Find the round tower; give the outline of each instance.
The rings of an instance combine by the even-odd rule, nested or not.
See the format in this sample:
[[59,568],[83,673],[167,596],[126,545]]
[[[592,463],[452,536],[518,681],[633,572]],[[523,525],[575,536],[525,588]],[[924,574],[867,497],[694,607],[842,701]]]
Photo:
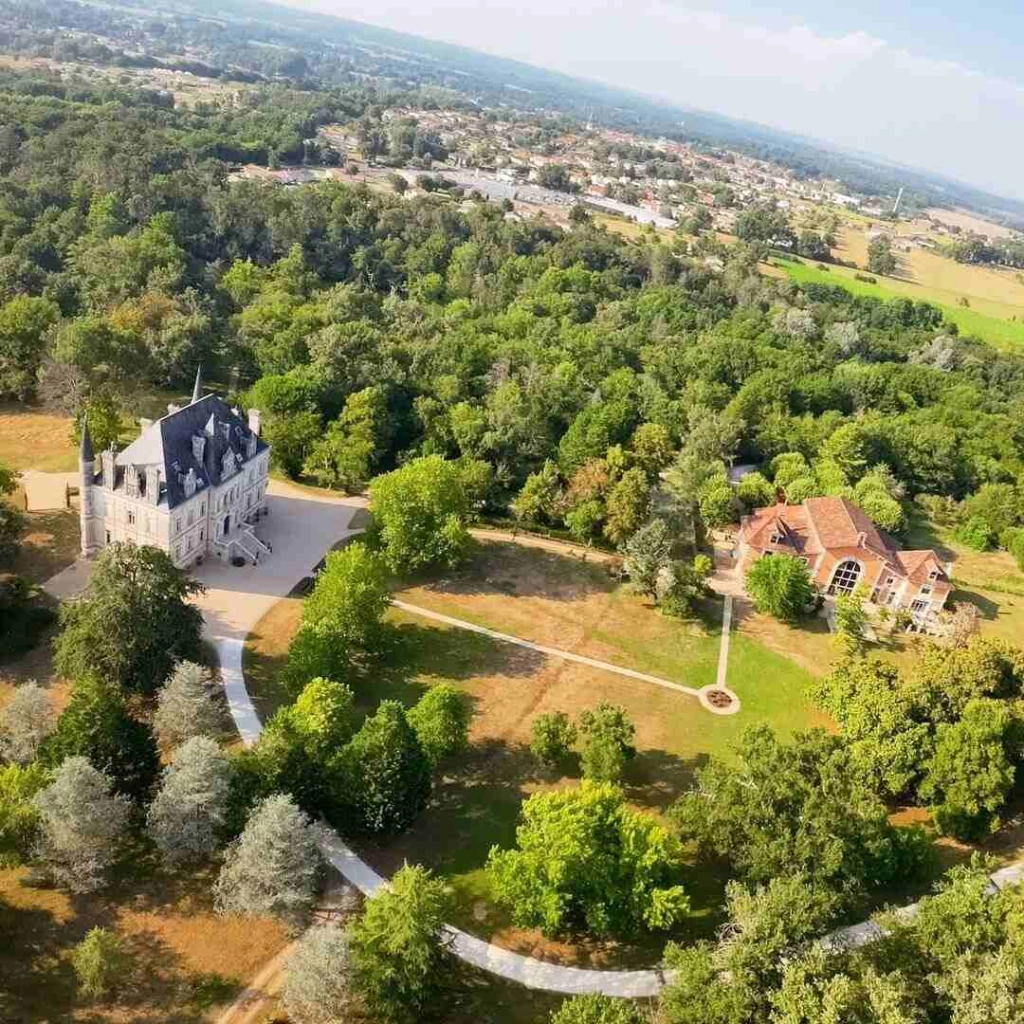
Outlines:
[[81,552],[83,557],[90,558],[94,556],[99,548],[94,497],[95,457],[87,421],[83,421],[79,458],[80,481],[79,485],[80,509]]

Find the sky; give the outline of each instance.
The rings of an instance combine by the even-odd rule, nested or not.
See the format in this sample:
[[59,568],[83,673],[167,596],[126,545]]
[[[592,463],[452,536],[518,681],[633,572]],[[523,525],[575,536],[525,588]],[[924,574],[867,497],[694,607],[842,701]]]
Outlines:
[[688,106],[755,121],[955,178],[1024,200],[1024,4],[1017,0],[909,0],[858,0],[856,7],[811,0],[590,0],[376,0],[282,0],[290,4],[464,46],[639,91]]

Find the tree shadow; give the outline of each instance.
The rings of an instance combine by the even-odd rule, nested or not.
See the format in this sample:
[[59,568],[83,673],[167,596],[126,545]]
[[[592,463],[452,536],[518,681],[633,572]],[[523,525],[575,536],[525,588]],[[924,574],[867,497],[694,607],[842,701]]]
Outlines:
[[998,618],[1001,608],[1000,604],[982,595],[976,591],[957,589],[950,596],[950,602],[961,601],[968,602],[977,608],[981,617],[987,620],[994,620]]
[[632,802],[663,811],[668,809],[680,796],[692,787],[696,779],[696,772],[710,761],[709,754],[702,753],[690,758],[682,758],[668,751],[657,749],[645,749],[639,751],[634,759],[627,764],[623,781],[623,787],[628,799]]

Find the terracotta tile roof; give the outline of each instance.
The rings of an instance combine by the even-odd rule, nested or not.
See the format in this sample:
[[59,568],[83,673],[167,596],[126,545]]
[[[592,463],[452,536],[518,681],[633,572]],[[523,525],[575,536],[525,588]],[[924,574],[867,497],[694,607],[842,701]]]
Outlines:
[[884,559],[892,560],[898,548],[892,539],[877,528],[858,506],[844,498],[825,497],[808,499],[803,503],[823,549],[828,550],[841,547],[866,547]]

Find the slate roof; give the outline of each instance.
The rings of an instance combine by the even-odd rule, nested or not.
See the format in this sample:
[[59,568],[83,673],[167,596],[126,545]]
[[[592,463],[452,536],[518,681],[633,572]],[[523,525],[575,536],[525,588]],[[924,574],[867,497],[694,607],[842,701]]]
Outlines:
[[[251,434],[247,423],[220,398],[211,394],[156,421],[116,457],[116,466],[136,465],[140,470],[155,464],[160,468],[161,488],[160,504],[172,509],[186,500],[183,480],[191,468],[196,473],[196,494],[222,482],[223,457],[229,450],[234,452],[238,469],[251,459],[247,455],[247,447]],[[197,460],[193,450],[193,436],[205,437],[202,461]],[[270,447],[258,437],[253,460]],[[123,474],[118,473],[117,487],[121,485]]]

